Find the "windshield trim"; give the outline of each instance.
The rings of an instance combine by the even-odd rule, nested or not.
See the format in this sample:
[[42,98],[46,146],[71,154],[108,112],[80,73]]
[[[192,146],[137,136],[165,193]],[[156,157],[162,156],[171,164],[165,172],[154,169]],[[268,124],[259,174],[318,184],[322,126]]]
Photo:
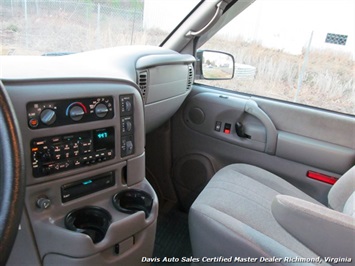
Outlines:
[[193,13],[197,10],[204,1],[205,0],[201,0],[185,17],[172,31],[168,34],[159,46],[160,47],[162,47],[170,38],[181,26]]

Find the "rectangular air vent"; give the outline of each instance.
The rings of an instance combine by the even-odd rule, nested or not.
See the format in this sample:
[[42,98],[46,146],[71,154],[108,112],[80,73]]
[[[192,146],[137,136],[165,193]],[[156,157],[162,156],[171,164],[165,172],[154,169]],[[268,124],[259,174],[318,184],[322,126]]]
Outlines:
[[138,85],[141,91],[142,96],[144,101],[145,101],[146,97],[147,88],[148,84],[148,72],[147,70],[143,70],[138,72]]
[[192,87],[194,77],[193,68],[192,64],[189,64],[188,67],[188,74],[187,87],[187,91],[191,89]]

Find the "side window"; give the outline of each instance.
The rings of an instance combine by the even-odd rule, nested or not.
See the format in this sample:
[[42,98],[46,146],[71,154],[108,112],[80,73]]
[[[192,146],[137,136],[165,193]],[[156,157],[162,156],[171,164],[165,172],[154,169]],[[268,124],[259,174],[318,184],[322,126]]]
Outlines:
[[241,92],[303,104],[354,115],[355,111],[354,66],[355,53],[354,48],[355,26],[353,22],[355,15],[355,2],[351,0],[307,1],[259,1],[255,2],[199,49],[204,50],[216,50],[231,53],[235,59],[235,71],[233,80],[199,80],[200,83]]

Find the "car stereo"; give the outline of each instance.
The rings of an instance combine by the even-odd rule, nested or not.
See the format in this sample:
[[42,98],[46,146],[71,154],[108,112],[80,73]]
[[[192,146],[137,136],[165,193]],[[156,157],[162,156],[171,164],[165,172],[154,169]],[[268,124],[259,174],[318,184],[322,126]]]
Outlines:
[[103,128],[69,134],[58,135],[40,138],[32,140],[31,145],[31,154],[33,174],[34,177],[41,177],[68,170],[83,167],[89,165],[98,163],[112,159],[115,157],[115,132],[114,127],[109,127],[107,128]]

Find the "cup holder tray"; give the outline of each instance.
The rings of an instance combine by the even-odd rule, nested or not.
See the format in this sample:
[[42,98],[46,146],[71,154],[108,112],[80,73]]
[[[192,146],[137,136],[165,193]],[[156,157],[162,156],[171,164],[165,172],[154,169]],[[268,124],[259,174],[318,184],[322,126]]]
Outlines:
[[98,243],[104,238],[108,228],[112,220],[111,214],[106,210],[100,207],[93,206],[86,207],[74,210],[68,213],[65,218],[65,227],[70,230],[88,235],[92,239],[93,243]]
[[145,218],[148,218],[151,211],[152,210],[153,200],[152,196],[146,192],[142,190],[134,189],[128,189],[123,191],[122,191],[115,194],[112,199],[112,202],[115,208],[121,212],[130,214],[134,213],[138,211],[143,211],[145,214]]
[[[112,216],[107,210],[97,206],[89,206],[73,210],[65,216],[64,223],[66,228],[72,231],[85,234],[89,236],[95,244],[103,240],[112,221]],[[145,218],[148,218],[152,209],[153,204],[153,200],[152,196],[143,190],[133,189],[129,189],[116,193],[112,198],[113,206],[120,212],[131,214],[142,210],[145,214]]]

